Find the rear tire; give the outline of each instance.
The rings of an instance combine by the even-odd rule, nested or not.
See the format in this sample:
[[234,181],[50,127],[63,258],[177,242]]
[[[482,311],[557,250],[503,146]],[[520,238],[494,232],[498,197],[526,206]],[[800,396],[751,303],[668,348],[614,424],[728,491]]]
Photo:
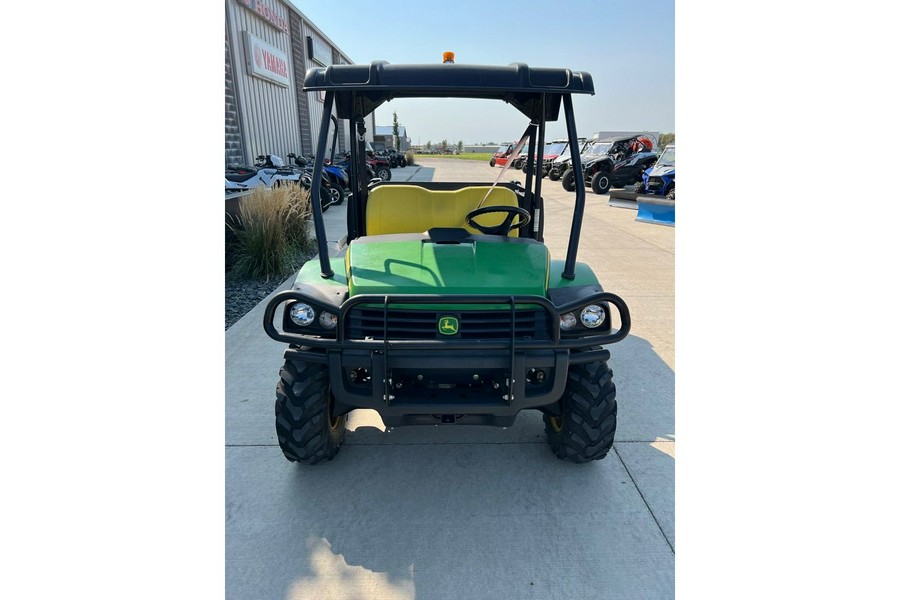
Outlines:
[[391,172],[389,168],[381,166],[376,168],[376,177],[382,178],[382,181],[389,181],[391,178]]
[[567,384],[560,402],[561,414],[557,417],[544,414],[545,430],[550,448],[558,458],[571,462],[580,463],[604,459],[612,446],[616,429],[617,407],[615,386],[612,380],[613,373],[604,360],[590,363],[571,365],[567,377]]
[[492,158],[489,163],[490,167],[495,167],[496,163],[495,159],[493,158]]
[[602,171],[599,171],[591,178],[591,187],[594,193],[599,194],[606,194],[611,187],[611,182],[609,174]]
[[324,459],[331,460],[339,451],[346,429],[346,414],[335,418],[331,414],[333,403],[327,369],[324,364],[287,360],[281,370],[279,382],[276,387],[275,416],[278,441],[284,455],[289,461],[315,464]]
[[556,181],[560,179],[560,175],[558,171],[554,170],[553,171],[552,168],[548,174],[549,179],[553,181]]
[[563,174],[561,178],[561,183],[564,190],[571,192],[575,191],[575,176],[573,168],[568,168]]

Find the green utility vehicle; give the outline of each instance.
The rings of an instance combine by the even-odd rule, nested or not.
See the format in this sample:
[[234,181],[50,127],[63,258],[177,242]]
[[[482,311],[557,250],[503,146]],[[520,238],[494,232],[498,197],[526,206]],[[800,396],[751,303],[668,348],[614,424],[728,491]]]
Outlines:
[[[417,424],[480,424],[507,427],[524,408],[542,411],[549,445],[557,457],[577,463],[605,458],[612,445],[616,427],[616,392],[604,345],[623,340],[631,327],[625,301],[603,289],[589,266],[576,260],[585,202],[585,187],[578,152],[571,155],[576,181],[576,197],[566,257],[553,259],[543,242],[544,220],[540,172],[533,165],[542,164],[546,123],[558,119],[563,107],[569,147],[578,147],[571,94],[594,93],[591,75],[560,68],[532,68],[520,63],[502,67],[457,64],[395,65],[380,61],[365,65],[336,65],[308,70],[303,91],[325,92],[311,196],[319,256],[302,267],[292,288],[275,295],[266,308],[263,327],[271,338],[289,344],[276,390],[276,433],[286,459],[312,464],[335,457],[344,439],[347,414],[358,407],[377,410],[387,427]],[[525,186],[514,183],[379,182],[365,185],[365,117],[387,100],[413,97],[479,98],[505,101],[530,120],[517,149],[528,143]],[[352,194],[347,201],[347,249],[341,261],[330,259],[318,194],[332,109],[355,128],[351,165]],[[618,314],[618,329],[613,328],[612,306]]]

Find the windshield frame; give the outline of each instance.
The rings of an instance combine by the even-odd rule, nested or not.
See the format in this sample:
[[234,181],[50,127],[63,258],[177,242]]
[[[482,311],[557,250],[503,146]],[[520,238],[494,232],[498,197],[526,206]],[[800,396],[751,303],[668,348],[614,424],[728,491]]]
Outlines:
[[[671,145],[666,147],[660,155],[656,162],[655,167],[675,167],[675,145]],[[667,157],[671,155],[671,162],[666,162]]]
[[[597,157],[606,156],[612,147],[612,142],[593,142],[583,149],[581,154],[586,157],[596,156]],[[602,150],[600,151],[595,151],[595,148]]]

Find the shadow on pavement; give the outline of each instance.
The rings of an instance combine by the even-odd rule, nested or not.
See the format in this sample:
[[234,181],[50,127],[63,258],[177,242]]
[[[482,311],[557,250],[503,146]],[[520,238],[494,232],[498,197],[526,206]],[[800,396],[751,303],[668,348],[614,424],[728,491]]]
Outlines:
[[[618,393],[620,426],[614,451],[601,461],[578,466],[555,459],[546,443],[539,412],[522,412],[514,426],[507,429],[466,426],[397,428],[386,432],[364,421],[347,434],[345,445],[335,460],[313,467],[286,462],[277,445],[229,446],[226,455],[226,580],[227,598],[471,598],[674,597],[673,508],[674,489],[673,394],[674,375],[645,340],[632,336],[610,348]],[[271,385],[259,390],[273,399],[277,365],[272,370]],[[672,455],[659,448],[659,444],[671,444]]]

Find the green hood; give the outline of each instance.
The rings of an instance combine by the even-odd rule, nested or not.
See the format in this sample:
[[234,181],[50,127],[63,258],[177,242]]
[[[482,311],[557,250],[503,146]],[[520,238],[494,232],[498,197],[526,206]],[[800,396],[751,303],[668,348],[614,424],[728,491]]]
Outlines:
[[524,294],[546,296],[549,266],[549,255],[545,246],[527,239],[478,239],[461,243],[438,244],[424,239],[383,240],[384,236],[377,238],[362,238],[351,243],[345,259],[348,267],[350,296],[366,294]]

